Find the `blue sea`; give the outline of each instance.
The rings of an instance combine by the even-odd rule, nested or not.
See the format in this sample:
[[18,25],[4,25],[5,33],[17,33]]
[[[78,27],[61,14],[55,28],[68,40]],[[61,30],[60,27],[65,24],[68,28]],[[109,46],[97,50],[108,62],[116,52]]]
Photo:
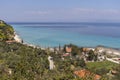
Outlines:
[[55,22],[57,23],[10,23],[14,28],[15,30],[24,41],[26,43],[32,44],[37,46],[46,47],[58,47],[60,45],[62,46],[66,44],[74,44],[78,46],[89,47],[95,47],[99,45],[110,47],[116,48],[120,48],[120,23],[59,23]]

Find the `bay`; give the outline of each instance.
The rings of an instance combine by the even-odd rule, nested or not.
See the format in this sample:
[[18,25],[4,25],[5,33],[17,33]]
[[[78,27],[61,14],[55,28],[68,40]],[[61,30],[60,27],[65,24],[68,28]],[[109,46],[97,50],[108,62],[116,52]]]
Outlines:
[[43,47],[56,47],[60,45],[62,46],[66,44],[70,44],[71,43],[79,46],[88,47],[95,47],[99,45],[101,45],[116,48],[120,48],[120,23],[10,23],[14,28],[15,30],[20,36],[24,41],[25,42],[30,44],[37,45]]

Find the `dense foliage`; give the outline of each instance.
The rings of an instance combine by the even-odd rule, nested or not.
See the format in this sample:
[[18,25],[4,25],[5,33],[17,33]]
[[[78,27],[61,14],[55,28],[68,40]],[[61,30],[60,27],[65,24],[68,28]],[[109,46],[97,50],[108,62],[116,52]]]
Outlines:
[[12,28],[13,27],[7,24],[3,21],[2,22],[4,23],[0,23],[0,41],[11,40],[13,39],[14,35],[14,29]]
[[[18,43],[8,44],[4,42],[0,42],[0,79],[5,80],[5,79],[12,80],[44,80],[73,80],[75,78],[73,72],[74,68],[76,67],[81,68],[81,66],[82,65],[78,64],[83,62],[78,62],[81,60],[73,60],[73,61],[69,58],[64,59],[66,60],[61,60],[61,59],[60,55],[53,53],[52,52],[48,54],[46,51],[47,50],[43,50],[27,46],[23,45]],[[47,59],[49,55],[52,55],[54,58],[55,67],[56,66],[54,70],[49,70],[49,66],[48,59]],[[12,73],[10,74],[9,72],[11,69]],[[82,66],[83,68],[83,65]]]
[[[18,43],[16,43],[8,44],[4,42],[0,42],[0,80],[84,80],[82,79],[78,77],[75,78],[75,75],[72,73],[76,70],[79,70],[85,68],[91,70],[89,71],[105,76],[108,71],[114,67],[117,71],[120,70],[119,67],[115,67],[118,65],[105,61],[106,62],[98,62],[92,63],[94,62],[88,63],[85,66],[84,60],[76,59],[71,59],[68,57],[65,58],[65,60],[62,60],[60,54],[56,54],[53,52],[49,52],[45,50],[41,50],[40,48],[35,48],[31,47]],[[48,57],[50,55],[53,57],[55,65],[55,69],[51,70],[49,70],[49,66]],[[117,80],[119,80],[119,74],[117,74],[116,79]],[[104,80],[109,80],[107,79],[101,79]],[[85,80],[89,80],[87,79],[89,78],[85,79]],[[90,80],[92,80],[92,79],[88,79]],[[11,74],[10,72],[11,70]]]

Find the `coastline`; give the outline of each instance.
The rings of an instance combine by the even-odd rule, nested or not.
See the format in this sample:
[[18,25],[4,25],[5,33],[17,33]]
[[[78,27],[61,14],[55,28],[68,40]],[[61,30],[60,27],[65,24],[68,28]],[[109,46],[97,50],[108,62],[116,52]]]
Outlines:
[[[10,25],[14,26],[15,30],[19,32],[17,33],[20,33],[20,37],[21,35],[25,42],[32,44],[31,43],[35,45],[40,45],[40,47],[42,47],[46,48],[47,46],[50,47],[56,47],[60,44],[62,46],[66,45],[64,44],[69,44],[71,43],[76,45],[80,47],[93,47],[93,48],[97,46],[102,45],[107,47],[116,48],[120,48],[119,42],[120,40],[120,38],[112,36],[113,35],[117,35],[118,34],[110,33],[111,35],[105,35],[108,33],[104,33],[109,29],[112,30],[111,27],[107,27],[107,28],[103,26],[105,25],[103,24],[94,25],[96,24],[94,22],[93,26],[95,27],[91,27],[91,25],[87,25],[90,27],[84,27],[85,24],[86,26],[86,22],[84,25],[83,23],[83,28],[81,24],[77,25],[79,24],[62,24],[56,23],[52,24],[43,23],[45,24],[37,23],[22,23],[24,24],[20,23],[21,24],[17,23],[19,24],[12,24]],[[101,34],[97,34],[95,30],[95,32],[93,31],[86,31],[90,28],[99,30],[103,29],[106,30],[102,33],[101,31]],[[96,26],[100,26],[99,25],[104,25],[102,26],[100,28]],[[118,30],[120,28],[114,28]],[[111,25],[109,24],[107,24],[107,26]],[[45,25],[47,24],[47,26]],[[32,34],[34,35],[31,35]]]
[[[47,46],[47,47],[36,46],[36,45],[24,42],[24,41],[20,36],[20,34],[19,36],[15,30],[14,34],[14,38],[15,42],[21,43],[25,45],[30,46],[34,48],[40,48],[44,50],[47,48],[54,49],[54,48],[58,48],[59,46],[58,44],[58,47],[51,47]],[[93,47],[88,46],[90,47],[87,46],[77,46],[80,47],[91,49],[92,49],[94,52],[95,48],[100,47],[104,50],[108,49],[106,50],[109,51],[109,50],[113,52],[115,51],[113,50],[118,51],[120,51],[120,49],[118,48],[110,47],[98,45],[99,46]]]
[[[91,51],[90,50],[96,51],[94,50],[99,49],[97,50],[99,54],[101,54],[105,52],[106,52],[106,54],[110,55],[114,55],[119,56],[115,58],[117,58],[117,61],[114,60],[107,57],[106,58],[107,60],[112,62],[115,63],[120,64],[119,60],[120,56],[120,50],[118,49],[108,47],[102,46],[95,46],[97,47],[92,48],[94,47],[81,47],[86,49],[85,50]],[[54,49],[57,48],[55,49],[59,51],[59,47],[50,47],[49,46],[45,48],[31,44],[29,44],[23,41],[23,39],[21,39],[21,38],[15,31],[14,35],[15,34],[14,38],[15,42],[20,43],[24,45],[29,46],[35,48],[37,48],[43,50],[47,50],[49,48],[50,51],[53,52],[54,52]],[[63,50],[63,47],[62,48]]]
[[43,50],[45,50],[45,48],[38,47],[38,46],[24,42],[24,40],[18,35],[16,31],[14,33],[14,38],[15,42],[20,43],[24,45],[29,46],[35,48],[41,48]]
[[19,43],[23,43],[23,41],[20,37],[15,31],[14,34],[14,40]]
[[[59,44],[58,47],[57,46],[53,47],[48,46],[44,47],[39,46],[25,42],[24,41],[20,36],[20,34],[19,36],[15,30],[14,35],[14,40],[19,43],[21,43],[25,45],[30,46],[34,48],[42,48],[40,49],[44,50],[48,48],[49,48],[51,51],[55,48],[59,48]],[[118,48],[110,47],[98,45],[99,46],[94,47],[88,46],[90,47],[84,46],[77,46],[80,47],[91,49],[94,51],[97,47],[101,47],[102,49],[102,51],[107,51],[109,53],[113,53],[117,55],[120,55],[120,49]],[[69,44],[68,43],[68,45],[69,45]]]

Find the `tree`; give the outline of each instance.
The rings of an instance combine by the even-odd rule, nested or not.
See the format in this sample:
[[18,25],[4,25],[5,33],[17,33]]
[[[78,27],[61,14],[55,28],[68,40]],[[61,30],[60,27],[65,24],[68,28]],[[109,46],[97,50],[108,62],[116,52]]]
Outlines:
[[82,59],[78,59],[77,62],[77,66],[84,67],[86,66],[86,64],[83,58]]
[[94,60],[95,56],[94,51],[92,50],[90,50],[88,54],[88,55],[87,59],[91,61]]

